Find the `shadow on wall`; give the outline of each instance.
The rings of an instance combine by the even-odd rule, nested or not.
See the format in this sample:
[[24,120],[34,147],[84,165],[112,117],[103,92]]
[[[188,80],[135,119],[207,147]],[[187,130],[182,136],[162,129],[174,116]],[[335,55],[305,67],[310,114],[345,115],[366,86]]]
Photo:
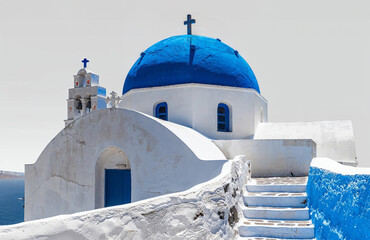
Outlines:
[[238,155],[245,155],[247,159],[251,161],[252,171],[252,177],[268,177],[303,176],[307,176],[310,166],[311,161],[316,155],[316,144],[310,139],[284,139],[250,140],[245,139],[241,140],[212,140],[220,149],[229,160]]

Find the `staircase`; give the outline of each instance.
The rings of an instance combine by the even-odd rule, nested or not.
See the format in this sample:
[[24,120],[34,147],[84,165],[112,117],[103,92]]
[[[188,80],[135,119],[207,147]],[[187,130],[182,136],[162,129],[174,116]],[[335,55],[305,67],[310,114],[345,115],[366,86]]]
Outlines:
[[307,177],[273,177],[269,178],[252,178],[246,186],[246,192],[243,197],[244,206],[242,208],[244,216],[238,228],[239,230],[240,239],[276,239],[314,239],[314,228],[309,217],[309,211],[306,206],[307,200],[306,189]]

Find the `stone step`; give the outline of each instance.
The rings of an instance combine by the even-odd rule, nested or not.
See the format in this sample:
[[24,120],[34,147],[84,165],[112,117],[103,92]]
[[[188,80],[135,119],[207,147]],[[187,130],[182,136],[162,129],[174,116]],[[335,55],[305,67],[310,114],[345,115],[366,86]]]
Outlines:
[[258,237],[295,239],[311,239],[315,238],[314,233],[314,227],[310,220],[302,221],[269,220],[257,219],[245,219],[238,228],[239,230],[239,235],[242,237]]
[[252,192],[304,192],[306,191],[307,177],[270,177],[268,178],[252,178],[250,182],[247,185],[247,191]]
[[252,192],[288,192],[295,193],[302,192],[306,192],[306,184],[286,185],[262,185],[248,184],[246,187],[247,191]]
[[257,237],[239,237],[236,239],[241,240],[316,240],[316,238],[310,239],[296,239],[298,238],[291,239],[273,238]]
[[309,220],[309,209],[307,208],[303,208],[271,207],[242,207],[243,214],[245,218],[256,219],[268,219],[289,220]]
[[275,192],[260,192],[262,193],[247,192],[243,197],[244,202],[245,206],[250,207],[264,207],[262,206],[269,207],[284,207],[305,208],[307,201],[307,197],[306,193],[297,193]]

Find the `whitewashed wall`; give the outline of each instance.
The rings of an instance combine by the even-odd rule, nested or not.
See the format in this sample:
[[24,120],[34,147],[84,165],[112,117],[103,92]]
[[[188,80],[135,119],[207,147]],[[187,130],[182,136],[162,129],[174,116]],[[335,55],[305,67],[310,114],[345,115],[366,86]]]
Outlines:
[[316,143],[309,139],[291,140],[284,139],[286,140],[212,140],[217,145],[227,158],[231,159],[238,155],[245,155],[247,159],[251,161],[252,177],[283,176],[307,176],[309,171],[311,161],[316,155]]
[[[132,90],[124,95],[119,107],[139,111],[153,116],[156,104],[165,101],[168,105],[168,120],[175,123],[190,127],[212,139],[226,139],[249,138],[253,136],[258,123],[267,121],[267,102],[259,93],[252,89],[209,85],[201,84],[182,84],[182,85],[137,89]],[[230,109],[231,117],[230,121],[232,132],[217,132],[217,108],[219,103],[224,103],[228,105]]]
[[281,123],[261,123],[257,128],[254,139],[311,139],[317,144],[317,157],[327,157],[346,164],[357,166],[356,154],[352,123],[351,121],[323,121],[321,122],[303,122]]
[[0,226],[0,239],[5,240],[15,239],[19,240],[32,239],[36,240],[53,239],[70,239],[79,240],[102,239],[156,239],[160,240],[167,239],[181,240],[188,239],[235,239],[239,237],[236,228],[237,222],[243,219],[238,203],[242,195],[242,189],[246,182],[248,172],[245,157],[239,156],[223,164],[222,171],[217,177],[183,192],[171,194],[124,205],[67,215],[33,221],[7,226]]
[[[136,201],[165,194],[186,190],[195,185],[206,181],[218,175],[226,159],[220,150],[208,139],[191,129],[136,112],[123,109],[102,109],[83,116],[73,122],[60,132],[46,147],[35,164],[26,165],[25,178],[25,220],[30,220],[94,209],[102,206],[102,171],[104,166],[117,167],[130,164],[132,183],[132,201]],[[102,161],[98,160],[103,158],[107,159]]]

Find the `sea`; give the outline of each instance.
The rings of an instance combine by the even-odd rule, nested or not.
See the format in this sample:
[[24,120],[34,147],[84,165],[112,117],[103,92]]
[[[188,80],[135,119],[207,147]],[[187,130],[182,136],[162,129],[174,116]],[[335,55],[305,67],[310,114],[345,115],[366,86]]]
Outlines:
[[24,221],[24,179],[0,179],[0,225],[6,225],[19,223]]

